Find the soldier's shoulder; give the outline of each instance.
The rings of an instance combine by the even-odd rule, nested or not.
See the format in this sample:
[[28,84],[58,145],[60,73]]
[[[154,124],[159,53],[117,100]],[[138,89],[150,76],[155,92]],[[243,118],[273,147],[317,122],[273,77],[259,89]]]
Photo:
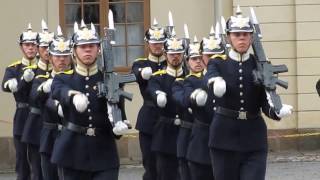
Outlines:
[[157,71],[152,74],[153,76],[157,76],[162,75],[167,73],[166,70],[159,70]]
[[15,61],[8,66],[6,67],[15,67],[21,64],[22,64],[21,60],[17,60]]
[[145,57],[141,57],[136,59],[135,58],[134,62],[139,62],[146,61],[148,59]]
[[216,55],[212,55],[210,59],[215,59],[226,60],[227,58],[228,57],[224,54],[214,54]]
[[70,75],[74,74],[74,70],[66,70],[68,71],[63,71],[56,73],[59,75]]

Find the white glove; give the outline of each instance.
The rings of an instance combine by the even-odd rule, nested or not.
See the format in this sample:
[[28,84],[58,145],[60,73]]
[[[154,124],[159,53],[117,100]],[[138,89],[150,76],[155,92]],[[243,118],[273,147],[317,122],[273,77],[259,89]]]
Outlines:
[[167,100],[166,93],[162,91],[156,91],[157,97],[157,105],[161,108],[165,107],[167,102]]
[[63,118],[64,116],[62,107],[59,103],[58,108],[58,115]]
[[43,83],[42,88],[44,93],[49,93],[51,91],[51,87],[53,79],[49,79],[44,82]]
[[122,121],[118,121],[113,128],[113,130],[114,134],[118,135],[122,135],[128,133],[129,129],[126,123]]
[[151,67],[146,67],[141,70],[141,75],[143,79],[148,80],[149,80],[152,74],[152,70]]
[[27,82],[28,82],[32,81],[35,75],[35,74],[32,69],[26,69],[23,74],[23,79]]
[[215,78],[208,80],[213,82],[213,92],[216,97],[221,97],[225,94],[226,90],[226,84],[225,80],[221,77],[215,77]]
[[18,83],[16,78],[13,78],[11,79],[6,82],[8,84],[6,85],[10,90],[10,91],[14,93],[18,91]]
[[270,107],[274,107],[274,105],[271,99],[271,98],[270,94],[266,91],[264,92],[266,92],[266,96],[268,103],[270,106]]
[[197,89],[193,91],[190,96],[191,100],[195,101],[198,107],[199,106],[204,106],[206,103],[208,95],[207,94],[204,90],[200,89]]
[[279,118],[283,118],[288,116],[292,114],[292,109],[294,108],[290,105],[284,104],[282,104],[282,108],[281,108],[279,113],[276,113],[276,114]]
[[83,95],[85,94],[80,93],[79,94],[75,94],[73,98],[73,103],[77,111],[81,113],[85,111],[86,110],[89,103],[89,101],[87,97],[88,96]]

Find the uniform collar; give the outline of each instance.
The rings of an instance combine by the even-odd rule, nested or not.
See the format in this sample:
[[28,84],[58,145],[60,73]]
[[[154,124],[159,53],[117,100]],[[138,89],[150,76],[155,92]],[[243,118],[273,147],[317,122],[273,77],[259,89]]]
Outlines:
[[169,76],[177,77],[181,76],[183,73],[183,71],[182,66],[181,66],[176,69],[172,68],[171,66],[167,66],[166,70],[167,74],[171,75]]
[[150,53],[148,57],[149,60],[156,63],[160,63],[165,61],[166,59],[167,58],[163,55],[159,57],[157,56],[155,56]]
[[37,64],[37,66],[41,69],[45,71],[49,71],[52,70],[52,67],[50,63],[47,63],[43,62],[40,58]]
[[204,72],[200,72],[194,73],[196,72],[190,72],[189,76],[194,76],[200,78],[203,74],[202,73]]
[[29,60],[24,57],[23,57],[21,61],[23,65],[27,66],[31,66],[36,64],[36,58],[35,58],[31,60]]
[[57,72],[53,69],[51,72],[51,77],[54,78],[55,76],[58,72]]
[[229,52],[229,57],[234,60],[237,61],[241,61],[243,62],[249,59],[250,58],[250,54],[251,53],[247,52],[244,54],[242,54],[242,55],[237,52],[233,49],[232,48]]
[[203,75],[205,75],[207,73],[207,69],[206,67],[203,71]]
[[78,59],[77,62],[75,69],[77,73],[83,76],[90,76],[94,75],[98,73],[98,67],[96,62],[93,62],[95,63],[89,66],[82,64]]

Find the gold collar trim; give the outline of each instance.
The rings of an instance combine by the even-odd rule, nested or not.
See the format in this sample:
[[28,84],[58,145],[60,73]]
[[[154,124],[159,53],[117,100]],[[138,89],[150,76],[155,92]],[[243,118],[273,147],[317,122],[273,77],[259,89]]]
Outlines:
[[23,65],[27,66],[31,66],[36,65],[36,58],[35,58],[31,60],[29,60],[24,57],[23,57],[21,61]]
[[77,64],[75,68],[76,72],[81,75],[84,76],[90,76],[94,75],[98,73],[98,67],[96,62],[93,64],[89,66],[87,66],[83,64],[78,60],[77,59]]
[[243,62],[249,59],[250,58],[250,54],[251,53],[247,52],[243,54],[242,55],[237,52],[233,49],[232,48],[229,52],[229,57],[234,60],[236,61],[240,61],[238,62],[242,61]]
[[183,74],[183,70],[181,66],[176,69],[172,68],[171,66],[167,66],[166,70],[167,74],[171,75],[169,76],[177,77],[181,76]]
[[164,62],[166,59],[167,58],[163,55],[159,57],[155,56],[151,54],[149,54],[148,59],[153,62],[158,63]]

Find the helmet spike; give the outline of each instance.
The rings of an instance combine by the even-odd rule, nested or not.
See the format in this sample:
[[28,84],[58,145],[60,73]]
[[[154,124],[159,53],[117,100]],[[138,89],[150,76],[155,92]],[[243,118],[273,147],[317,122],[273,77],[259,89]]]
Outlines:
[[32,28],[31,23],[29,23],[28,26],[27,30],[30,30],[31,32]]
[[239,5],[237,5],[236,14],[237,16],[241,16],[242,14],[242,12]]
[[63,36],[63,35],[60,25],[58,25],[57,30],[57,36]]
[[153,26],[158,26],[158,23],[155,17],[153,21]]
[[193,42],[196,43],[198,43],[198,40],[196,35],[195,34]]
[[213,26],[212,24],[210,31],[209,36],[213,36],[215,33]]
[[43,32],[48,30],[47,24],[42,18],[41,24],[42,30]]
[[76,21],[74,24],[74,33],[77,33],[79,30],[78,23]]
[[80,28],[85,28],[86,26],[86,24],[85,24],[83,19],[82,18]]
[[95,27],[93,23],[91,23],[91,30],[94,35],[96,32],[96,31]]

